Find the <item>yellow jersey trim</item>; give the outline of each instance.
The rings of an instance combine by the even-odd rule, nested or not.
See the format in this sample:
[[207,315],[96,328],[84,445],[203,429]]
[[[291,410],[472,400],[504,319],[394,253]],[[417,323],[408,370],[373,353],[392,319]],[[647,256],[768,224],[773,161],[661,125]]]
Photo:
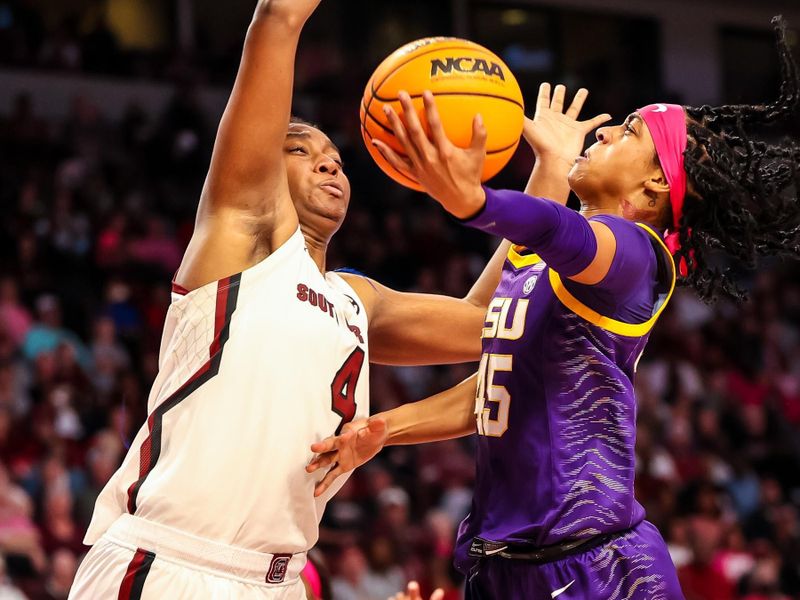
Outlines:
[[646,231],[657,241],[669,258],[669,263],[671,267],[671,282],[670,289],[664,301],[651,318],[644,323],[634,324],[627,323],[604,316],[584,304],[570,293],[564,285],[559,274],[552,269],[549,270],[549,279],[554,292],[558,299],[570,310],[590,323],[616,334],[631,337],[641,337],[647,334],[652,328],[668,303],[674,291],[676,282],[676,271],[672,255],[659,235],[649,227],[640,223],[635,223]]
[[524,246],[512,245],[508,251],[507,258],[516,269],[531,266],[541,262],[541,259],[538,254],[526,255],[520,253],[526,248]]

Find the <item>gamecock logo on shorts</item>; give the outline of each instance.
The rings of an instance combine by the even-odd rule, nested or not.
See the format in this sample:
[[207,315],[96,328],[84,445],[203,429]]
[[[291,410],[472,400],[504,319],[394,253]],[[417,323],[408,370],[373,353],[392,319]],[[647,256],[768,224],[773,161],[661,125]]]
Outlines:
[[272,559],[270,565],[265,582],[275,584],[283,583],[287,572],[288,566],[292,556],[291,554],[275,554]]

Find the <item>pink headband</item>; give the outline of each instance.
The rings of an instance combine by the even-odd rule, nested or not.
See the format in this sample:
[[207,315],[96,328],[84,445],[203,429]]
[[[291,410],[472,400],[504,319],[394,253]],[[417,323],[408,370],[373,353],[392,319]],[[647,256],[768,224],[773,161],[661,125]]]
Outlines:
[[[665,233],[665,242],[673,256],[680,248],[678,229],[682,215],[687,183],[687,179],[684,164],[684,155],[687,145],[686,115],[682,106],[673,104],[650,104],[637,111],[646,124],[651,134],[660,163],[670,188],[670,197],[673,219],[672,230]],[[680,269],[682,277],[689,273],[686,263],[682,259]]]
[[308,560],[303,570],[302,569],[301,575],[308,584],[316,599],[321,599],[322,595],[322,584],[320,576],[316,568],[312,562]]

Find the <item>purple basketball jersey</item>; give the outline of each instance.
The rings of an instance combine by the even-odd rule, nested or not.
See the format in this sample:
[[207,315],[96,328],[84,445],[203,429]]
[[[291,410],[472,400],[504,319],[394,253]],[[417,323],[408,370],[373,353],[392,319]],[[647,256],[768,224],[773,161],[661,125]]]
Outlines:
[[477,536],[494,541],[521,542],[542,546],[630,529],[644,520],[644,510],[634,498],[634,459],[636,408],[632,380],[653,323],[669,295],[674,271],[667,253],[659,248],[655,233],[613,216],[598,218],[612,229],[620,246],[638,250],[637,279],[613,283],[622,268],[617,256],[603,286],[584,286],[560,277],[535,255],[524,255],[519,247],[509,253],[500,282],[487,312],[476,412],[478,423],[477,479],[471,513],[461,525],[457,547],[457,566],[465,573],[473,561],[467,554],[472,539]]

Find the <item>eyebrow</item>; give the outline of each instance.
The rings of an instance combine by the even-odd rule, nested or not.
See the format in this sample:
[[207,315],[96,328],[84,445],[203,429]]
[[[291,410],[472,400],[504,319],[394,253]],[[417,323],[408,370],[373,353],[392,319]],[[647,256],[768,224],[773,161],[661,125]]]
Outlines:
[[[629,125],[633,125],[634,122],[638,120],[642,121],[642,116],[635,112],[630,114],[629,114],[625,121]],[[632,131],[635,136],[639,136],[639,132],[634,129]]]
[[[288,130],[286,137],[289,138],[293,137],[306,138],[310,138],[310,132],[306,131],[296,131]],[[337,146],[331,141],[327,139],[325,147],[331,149],[338,154],[341,155],[341,152]]]

